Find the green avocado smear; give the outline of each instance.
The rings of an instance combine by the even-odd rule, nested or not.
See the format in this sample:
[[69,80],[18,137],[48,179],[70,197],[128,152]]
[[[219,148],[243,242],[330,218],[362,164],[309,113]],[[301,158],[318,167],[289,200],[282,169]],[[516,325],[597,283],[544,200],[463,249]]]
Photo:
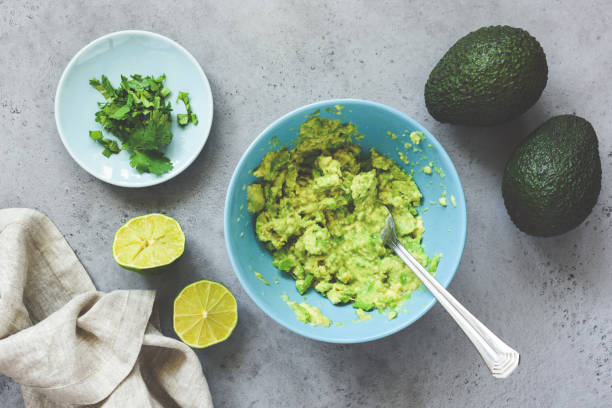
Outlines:
[[297,319],[305,323],[309,324],[313,326],[318,326],[329,327],[331,324],[331,320],[322,314],[322,312],[317,307],[309,305],[304,302],[298,303],[289,299],[287,295],[282,295],[281,297],[294,312]]
[[254,213],[256,235],[272,253],[274,266],[295,278],[297,291],[303,295],[310,287],[325,296],[334,304],[353,303],[353,307],[366,311],[396,309],[421,283],[408,267],[388,248],[384,246],[379,237],[387,216],[386,206],[392,211],[400,241],[431,274],[436,270],[440,256],[427,257],[421,244],[424,227],[416,208],[421,204],[422,195],[413,179],[390,159],[372,149],[367,153],[362,152],[358,145],[351,143],[353,138],[362,138],[354,124],[312,116],[300,126],[296,147],[289,150],[285,148],[267,153],[253,175],[261,179],[247,187],[249,213]]

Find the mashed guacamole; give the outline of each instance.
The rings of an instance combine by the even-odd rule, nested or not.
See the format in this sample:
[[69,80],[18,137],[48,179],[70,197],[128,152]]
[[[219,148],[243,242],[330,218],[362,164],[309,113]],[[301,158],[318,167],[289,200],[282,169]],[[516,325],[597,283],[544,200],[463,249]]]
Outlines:
[[390,159],[372,149],[367,153],[351,142],[354,137],[361,137],[355,125],[313,116],[301,125],[296,147],[290,150],[284,148],[266,154],[258,168],[253,173],[259,180],[248,187],[248,210],[256,215],[255,229],[257,237],[272,252],[274,266],[288,273],[295,279],[298,292],[302,295],[311,288],[322,294],[335,304],[353,302],[353,306],[364,311],[394,309],[419,286],[420,282],[406,265],[388,248],[382,244],[379,234],[385,223],[386,206],[392,211],[400,240],[416,259],[432,273],[436,270],[439,256],[428,258],[421,244],[424,228],[422,219],[417,210],[423,197],[411,176],[401,169]]

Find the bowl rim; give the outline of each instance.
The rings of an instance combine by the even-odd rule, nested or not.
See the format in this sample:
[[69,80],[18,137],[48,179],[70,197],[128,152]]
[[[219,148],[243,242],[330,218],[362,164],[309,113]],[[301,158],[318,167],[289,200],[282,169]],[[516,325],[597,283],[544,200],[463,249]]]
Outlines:
[[[139,188],[148,187],[168,181],[177,176],[190,166],[199,155],[207,141],[212,127],[214,108],[214,104],[212,92],[208,79],[201,66],[192,54],[185,48],[177,42],[163,35],[148,31],[142,30],[122,30],[109,33],[95,39],[84,46],[73,56],[63,71],[56,89],[54,104],[54,114],[57,130],[61,140],[65,148],[76,163],[85,171],[96,178],[104,182],[121,187],[134,188]],[[86,51],[102,42],[112,38],[120,37],[127,35],[139,35],[152,38],[163,41],[168,43],[185,55],[190,62],[193,63],[201,77],[202,82],[207,92],[210,96],[210,107],[206,115],[206,123],[200,120],[198,124],[203,126],[203,136],[200,145],[188,159],[170,175],[166,174],[151,180],[134,183],[130,183],[122,181],[115,181],[102,178],[87,167],[84,162],[71,148],[60,124],[59,111],[61,110],[59,101],[68,74],[77,61]]]
[[[356,337],[351,339],[341,338],[334,338],[311,333],[307,330],[288,326],[268,310],[267,306],[259,301],[255,294],[248,286],[239,269],[236,255],[232,253],[228,234],[230,221],[229,214],[229,204],[237,185],[238,170],[255,148],[256,144],[268,134],[272,128],[289,117],[326,106],[340,105],[349,103],[364,105],[381,109],[400,116],[431,136],[431,141],[442,157],[448,161],[450,168],[456,174],[459,188],[456,197],[459,201],[464,203],[462,213],[464,221],[462,231],[462,236],[459,243],[459,258],[449,277],[447,282],[439,282],[445,289],[451,283],[461,263],[465,246],[467,234],[467,205],[464,190],[458,172],[443,146],[426,128],[406,114],[396,109],[378,102],[352,98],[342,98],[325,100],[308,104],[293,110],[274,121],[269,125],[255,138],[244,152],[236,165],[227,190],[224,208],[224,235],[226,250],[235,273],[241,285],[255,304],[269,317],[286,329],[310,339],[329,343],[346,344],[363,343],[380,339],[401,331],[411,325],[431,309],[437,301],[433,295],[428,303],[424,305],[421,311],[402,324],[376,334]],[[429,292],[425,287],[420,287]]]

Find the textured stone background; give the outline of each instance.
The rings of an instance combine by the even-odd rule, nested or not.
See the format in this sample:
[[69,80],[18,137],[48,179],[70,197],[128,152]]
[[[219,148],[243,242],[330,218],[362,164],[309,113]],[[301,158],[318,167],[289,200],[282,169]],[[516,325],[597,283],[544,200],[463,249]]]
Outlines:
[[[199,353],[217,407],[609,407],[612,399],[612,279],[610,271],[612,144],[611,138],[612,4],[606,0],[583,2],[539,1],[391,1],[303,2],[278,0],[261,2],[215,1],[148,2],[138,0],[89,2],[0,0],[0,207],[32,207],[43,211],[57,224],[101,290],[124,288],[156,288],[165,333],[171,335],[171,301],[182,286],[203,277],[223,282],[238,296],[240,323],[230,340]],[[512,377],[502,382],[491,378],[474,350],[439,305],[406,330],[382,340],[361,345],[333,345],[307,340],[287,331],[262,313],[246,295],[233,273],[223,242],[222,205],[232,170],[247,146],[266,125],[285,113],[304,104],[333,97],[355,97],[378,101],[402,110],[424,124],[443,143],[461,175],[469,205],[469,234],[462,263],[450,288],[469,309],[522,353],[522,364]],[[57,135],[53,113],[54,92],[64,66],[81,47],[105,33],[127,29],[151,30],[170,37],[188,48],[207,72],[214,93],[215,119],[208,143],[196,162],[176,179],[151,189],[131,190],[110,186],[88,175],[68,156]],[[500,127],[474,128],[438,124],[424,108],[423,86],[432,67],[452,43],[471,30],[489,24],[509,24],[527,29],[541,42],[549,62],[549,82],[538,104],[518,120]],[[564,236],[546,239],[528,237],[515,228],[506,214],[500,192],[501,171],[513,145],[550,115],[574,112],[590,120],[599,134],[604,187],[594,211],[584,224]],[[190,245],[172,273],[148,278],[121,269],[113,261],[110,250],[113,233],[129,217],[158,210],[177,218],[183,225]],[[22,407],[19,385],[0,375],[0,407]]]

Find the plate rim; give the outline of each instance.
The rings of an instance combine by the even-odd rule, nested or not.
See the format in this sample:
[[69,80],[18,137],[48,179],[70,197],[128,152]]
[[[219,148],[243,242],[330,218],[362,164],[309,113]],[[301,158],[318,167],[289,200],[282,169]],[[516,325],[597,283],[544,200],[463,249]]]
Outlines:
[[[115,186],[130,188],[140,188],[154,186],[170,180],[179,175],[191,165],[199,155],[203,149],[208,139],[212,126],[214,111],[214,103],[212,91],[209,81],[200,64],[188,50],[177,42],[163,35],[154,32],[143,30],[122,30],[109,33],[95,39],[84,46],[74,55],[64,69],[57,86],[54,103],[54,115],[57,131],[64,147],[75,162],[84,170],[89,174],[102,181]],[[71,148],[65,136],[62,131],[59,118],[60,105],[59,101],[68,73],[78,60],[86,51],[102,42],[111,38],[120,37],[127,35],[142,35],[146,37],[150,37],[167,42],[184,54],[196,67],[207,91],[210,96],[210,107],[207,113],[208,120],[205,126],[200,146],[194,152],[175,172],[170,175],[167,173],[152,180],[140,181],[136,183],[132,182],[117,181],[105,179],[91,171]],[[202,121],[198,123],[201,125]]]
[[235,167],[227,189],[224,207],[224,238],[226,249],[232,268],[242,287],[250,298],[264,314],[285,328],[304,337],[321,342],[340,344],[348,344],[363,343],[381,339],[403,330],[412,325],[430,310],[437,302],[436,298],[430,294],[431,298],[420,312],[402,324],[374,335],[349,338],[335,338],[311,332],[305,328],[292,327],[269,311],[267,306],[262,304],[246,283],[241,273],[238,272],[238,262],[235,253],[230,251],[230,239],[227,233],[231,220],[229,216],[231,195],[236,189],[238,170],[259,141],[279,122],[283,121],[292,116],[297,114],[326,106],[341,105],[345,103],[355,103],[379,108],[404,117],[408,122],[413,122],[432,137],[434,144],[443,157],[447,159],[449,164],[456,174],[459,189],[456,198],[463,203],[462,210],[464,222],[462,230],[462,238],[459,243],[460,249],[457,264],[446,282],[437,281],[446,289],[453,280],[461,264],[467,238],[468,221],[467,202],[463,185],[459,173],[448,153],[441,143],[427,128],[407,114],[399,110],[385,104],[368,100],[355,98],[333,98],[304,105],[289,112],[276,119],[263,129],[244,151]]

